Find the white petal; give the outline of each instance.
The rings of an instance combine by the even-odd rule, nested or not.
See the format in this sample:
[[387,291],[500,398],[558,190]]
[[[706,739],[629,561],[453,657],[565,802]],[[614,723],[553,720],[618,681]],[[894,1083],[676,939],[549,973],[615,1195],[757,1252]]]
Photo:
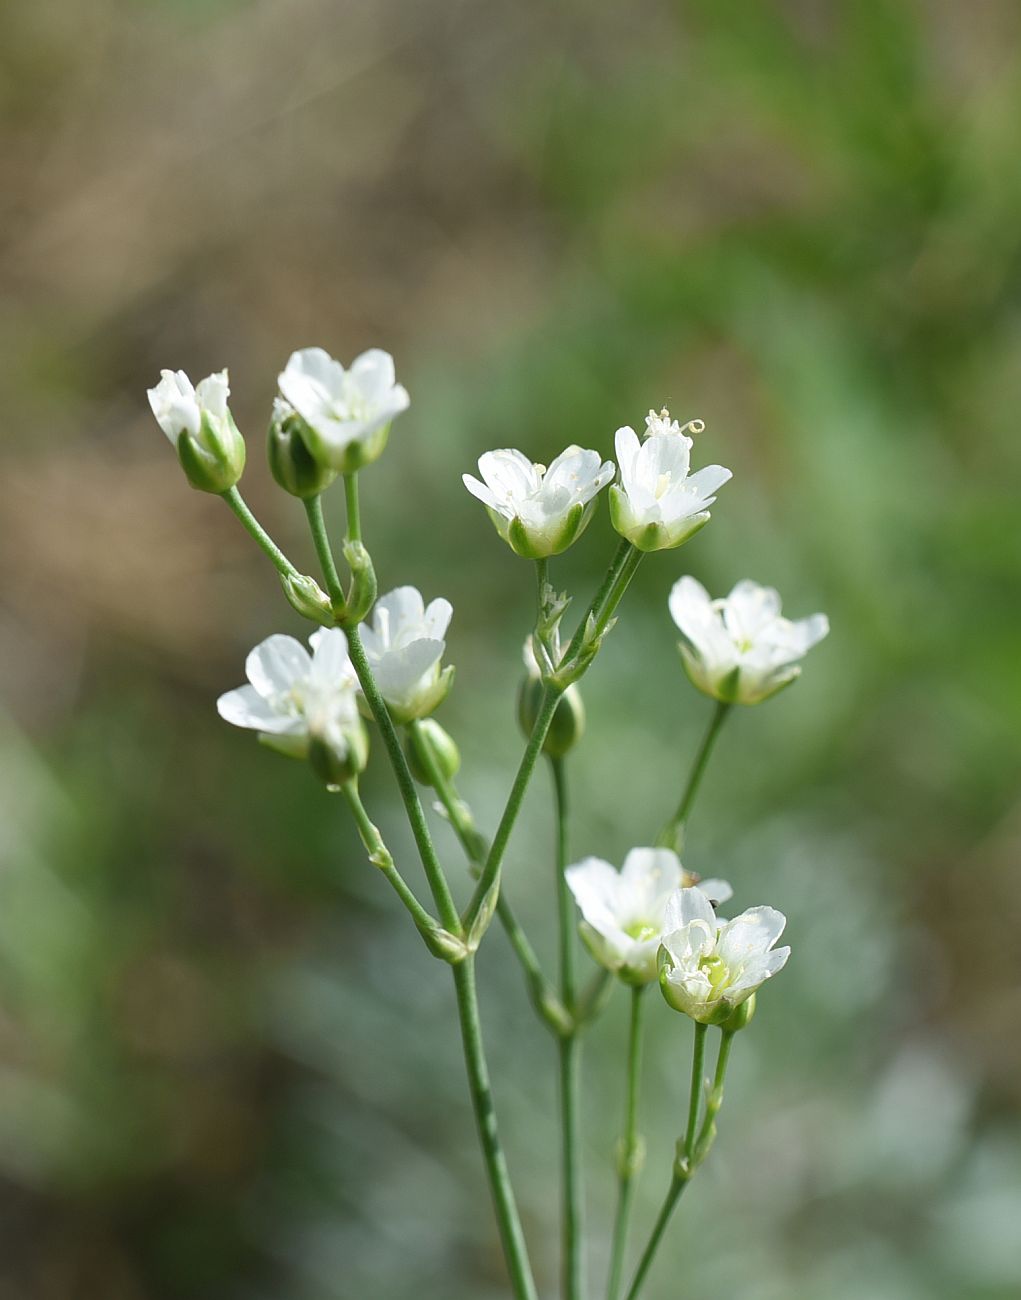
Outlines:
[[488,507],[496,511],[509,519],[513,518],[515,513],[513,508],[508,507],[506,501],[498,499],[491,490],[472,475],[464,473],[462,479],[464,485],[471,494],[481,501]]
[[388,703],[398,706],[405,704],[423,678],[441,659],[445,646],[443,641],[421,639],[399,648],[385,651],[373,668],[380,691]]
[[633,428],[625,426],[618,429],[615,434],[615,449],[622,482],[625,492],[630,493],[630,489],[635,480],[635,472],[637,460],[641,445],[638,437]]
[[347,638],[341,628],[321,628],[310,637],[313,653],[309,674],[309,682],[316,691],[323,691],[331,688],[342,689],[354,689],[355,675],[349,658]]
[[375,404],[384,402],[395,385],[395,368],[393,358],[388,352],[380,349],[369,349],[358,356],[352,363],[349,369],[349,373],[363,397]]
[[669,598],[669,610],[676,625],[690,640],[695,641],[698,633],[706,623],[716,618],[708,592],[697,580],[690,576],[683,576],[673,585]]
[[709,899],[698,887],[684,887],[675,891],[667,901],[664,913],[664,932],[681,930],[693,922],[704,923],[715,935],[716,925],[716,915]]
[[619,873],[612,865],[604,860],[591,856],[565,869],[565,878],[577,905],[588,923],[601,932],[609,928],[616,928],[616,914],[620,883]]
[[800,653],[804,654],[813,646],[826,637],[829,632],[829,620],[825,614],[818,613],[804,619],[794,622],[793,627]]
[[411,585],[397,588],[379,597],[373,609],[372,628],[386,646],[400,643],[404,632],[404,639],[421,631],[424,618],[424,603],[420,592]]
[[699,880],[697,886],[714,904],[718,905],[728,901],[733,895],[733,889],[729,882],[715,878]]
[[274,634],[255,647],[246,658],[246,673],[253,686],[263,697],[269,699],[289,691],[295,683],[307,679],[311,666],[311,658],[303,646],[292,637],[281,634]]
[[428,606],[425,611],[423,625],[426,636],[433,639],[444,639],[454,612],[451,604],[446,598],[435,598]]
[[227,401],[230,392],[227,369],[204,378],[197,386],[195,392],[199,405],[215,417],[223,417],[227,411]]
[[687,479],[687,487],[701,498],[705,500],[712,496],[721,486],[732,478],[732,472],[727,468],[717,465],[710,465],[703,468],[690,475]]
[[261,696],[250,684],[228,692],[220,696],[217,702],[217,711],[224,720],[233,725],[269,733],[288,733],[303,730],[303,724],[301,719],[274,711],[270,703]]
[[784,930],[786,919],[782,913],[770,907],[755,907],[744,912],[727,923],[720,932],[718,943],[718,953],[729,966],[738,966],[746,962],[754,956],[764,954],[774,945]]

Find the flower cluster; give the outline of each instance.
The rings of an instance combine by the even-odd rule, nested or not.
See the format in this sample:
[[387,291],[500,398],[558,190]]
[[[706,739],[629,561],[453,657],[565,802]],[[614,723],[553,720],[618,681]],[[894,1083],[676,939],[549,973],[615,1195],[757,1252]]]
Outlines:
[[[305,644],[289,635],[270,635],[246,659],[247,683],[220,696],[217,709],[227,723],[254,731],[265,746],[307,763],[327,788],[343,794],[371,863],[383,872],[432,954],[464,972],[454,982],[476,1112],[482,1118],[494,1198],[518,1300],[536,1294],[512,1197],[505,1182],[480,1037],[471,963],[494,915],[506,928],[536,1010],[559,1040],[566,1179],[576,1177],[574,1106],[579,1093],[569,1044],[598,1012],[614,975],[633,995],[627,1064],[627,1126],[618,1149],[620,1188],[608,1293],[619,1297],[632,1179],[640,1162],[636,1124],[642,990],[657,982],[666,1005],[695,1022],[687,1133],[677,1143],[670,1191],[628,1295],[634,1298],[676,1198],[712,1146],[732,1038],[752,1017],[757,991],[786,964],[791,949],[777,946],[786,924],[782,912],[759,905],[727,920],[718,913],[734,893],[725,879],[703,879],[688,869],[687,821],[715,738],[733,704],[753,705],[770,698],[801,675],[801,660],[829,631],[825,615],[787,620],[777,591],[745,579],[717,600],[691,575],[675,581],[667,605],[681,637],[680,655],[691,683],[718,703],[675,810],[651,845],[631,848],[621,869],[594,855],[568,865],[565,759],[585,734],[585,711],[578,684],[600,651],[638,564],[647,553],[678,548],[703,527],[731,470],[712,464],[693,471],[690,459],[703,422],[678,423],[665,409],[649,412],[642,438],[628,425],[614,433],[615,460],[572,443],[546,466],[515,449],[487,450],[463,481],[514,553],[536,561],[537,614],[525,645],[517,715],[528,742],[492,841],[482,834],[453,782],[461,767],[457,746],[433,716],[453,687],[454,668],[445,662],[452,603],[404,584],[378,596],[375,568],[361,536],[358,474],[384,452],[393,420],[410,405],[389,353],[370,348],[345,367],[319,347],[294,351],[280,374],[269,426],[267,458],[275,482],[304,504],[323,584],[295,567],[247,507],[237,486],[245,466],[245,443],[230,410],[226,370],[192,384],[184,372],[164,370],[148,401],[193,487],[221,496],[275,567],[293,611],[320,625]],[[546,976],[503,891],[503,859],[535,767],[543,755],[551,762],[557,824],[558,989]],[[367,718],[380,728],[435,908],[434,916],[399,869],[362,802],[358,779],[369,761]],[[612,526],[623,540],[572,636],[560,636],[570,597],[550,585],[551,560],[579,540],[606,488]],[[435,790],[437,807],[462,846],[474,881],[466,907],[457,904],[414,780]],[[319,497],[342,475],[347,523],[342,578]],[[599,968],[585,991],[574,980],[575,924]],[[720,1028],[715,1078],[703,1088],[707,1027]],[[565,1269],[575,1268],[584,1253],[565,1237]],[[565,1295],[585,1289],[565,1271]],[[571,1186],[564,1199],[578,1205],[578,1187]]]

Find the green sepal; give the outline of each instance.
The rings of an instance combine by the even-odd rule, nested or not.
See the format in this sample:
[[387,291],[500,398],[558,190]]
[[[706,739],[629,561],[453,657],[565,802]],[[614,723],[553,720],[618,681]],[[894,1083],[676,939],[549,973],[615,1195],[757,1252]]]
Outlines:
[[438,771],[442,780],[451,781],[460,769],[461,761],[460,753],[453,739],[435,719],[426,718],[408,727],[406,737],[406,753],[412,773],[421,784],[428,786],[434,785],[431,770],[433,764]]
[[362,772],[367,765],[369,744],[366,728],[360,719],[355,719],[343,729],[345,748],[341,753],[324,737],[313,733],[309,736],[308,757],[311,768],[323,783],[330,789],[339,788]]
[[334,627],[336,623],[332,603],[327,595],[310,575],[296,574],[281,575],[281,584],[288,602],[301,616],[326,627]]
[[[555,710],[541,751],[552,758],[562,758],[576,745],[583,735],[585,727],[585,710],[580,691],[576,685],[571,685],[563,692]],[[530,736],[539,713],[544,693],[542,680],[529,673],[520,683],[517,700],[517,718],[522,731],[526,737]]]
[[350,626],[363,621],[375,602],[378,590],[377,580],[370,554],[362,542],[357,540],[346,540],[343,545],[343,554],[351,573],[351,580],[343,611],[337,611],[337,621],[343,626]]
[[269,428],[267,444],[268,463],[273,477],[279,486],[292,495],[301,499],[309,499],[318,495],[337,478],[337,471],[319,461],[309,449],[308,442],[312,431],[296,412],[292,412],[281,419],[274,417]]
[[176,446],[179,461],[191,486],[197,490],[221,495],[236,485],[242,475],[246,459],[245,443],[228,411],[219,429],[213,425],[204,411],[198,437],[186,431],[179,435]]

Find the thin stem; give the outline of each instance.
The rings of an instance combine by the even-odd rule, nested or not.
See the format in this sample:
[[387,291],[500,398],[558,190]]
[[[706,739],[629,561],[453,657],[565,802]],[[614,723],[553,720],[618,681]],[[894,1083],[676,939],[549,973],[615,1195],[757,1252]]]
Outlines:
[[638,1107],[641,1061],[641,1027],[644,985],[636,985],[632,990],[627,1057],[627,1075],[624,1126],[618,1150],[618,1200],[613,1233],[607,1293],[607,1300],[617,1300],[621,1287],[630,1214],[634,1189],[634,1180],[639,1170],[642,1156],[641,1145],[638,1133]]
[[299,576],[298,571],[291,563],[259,523],[235,486],[220,495],[258,545],[268,557],[282,577],[290,577]]
[[411,916],[423,936],[434,933],[439,927],[439,923],[421,904],[396,867],[378,829],[369,817],[360,797],[357,781],[353,780],[344,784],[341,789],[352,811],[362,842],[369,854],[370,861],[384,875]]
[[621,569],[633,547],[629,541],[622,539],[601,584],[584,615],[578,624],[569,644],[562,657],[562,661],[566,662],[571,659],[580,646],[589,617],[597,618],[602,610],[607,597],[618,577]]
[[344,475],[345,498],[347,514],[347,538],[351,541],[361,541],[360,507],[356,473]]
[[705,1116],[694,1147],[693,1160],[696,1168],[704,1159],[716,1136],[716,1127],[715,1120],[723,1104],[725,1078],[735,1031],[722,1030],[714,1079],[707,1102]]
[[[584,1216],[580,1137],[579,1078],[581,1044],[576,1025],[572,1025],[572,1031],[559,1039],[559,1083],[562,1135],[562,1283],[564,1300],[581,1300],[584,1293],[583,1220]],[[563,758],[551,758],[556,829],[556,885],[558,913],[560,993],[561,1002],[573,1013],[575,996],[574,909],[565,874],[568,863],[568,823],[569,807],[565,766]]]
[[[568,1016],[543,972],[538,958],[502,888],[497,901],[497,915],[504,929],[511,947],[524,971],[532,1002],[541,1019],[558,1035],[562,1033]],[[425,735],[418,722],[412,722],[409,729],[415,732],[419,740],[419,750],[428,775],[470,864],[481,871],[487,853],[484,840],[476,828],[469,809],[459,794],[452,780],[447,778],[435,760]]]
[[636,1300],[639,1294],[670,1218],[679,1199],[689,1180],[675,1174],[672,1180],[666,1196],[626,1296],[624,1300]]
[[523,755],[502,816],[477,885],[463,919],[465,930],[471,931],[493,887],[498,885],[500,870],[506,848],[560,697],[562,693],[547,686],[543,696],[541,706]]
[[460,918],[432,840],[417,791],[391,717],[373,676],[362,642],[358,625],[346,629],[350,657],[367,703],[378,726],[394,771],[402,801],[443,926],[456,937],[462,934]]
[[321,496],[317,495],[304,501],[314,545],[331,600],[336,607],[342,609],[345,602],[344,590],[332,551],[323,513]]
[[685,1158],[690,1163],[694,1148],[703,1085],[706,1038],[708,1027],[695,1021],[695,1033],[694,1038],[688,1120],[684,1146]]
[[658,845],[673,848],[680,852],[683,832],[715,743],[724,722],[732,707],[729,703],[718,701],[696,754],[678,807],[674,815],[664,826],[657,840]]
[[516,1300],[536,1300],[537,1295],[521,1224],[499,1135],[481,1034],[473,957],[452,967],[465,1057],[474,1112],[505,1256]]

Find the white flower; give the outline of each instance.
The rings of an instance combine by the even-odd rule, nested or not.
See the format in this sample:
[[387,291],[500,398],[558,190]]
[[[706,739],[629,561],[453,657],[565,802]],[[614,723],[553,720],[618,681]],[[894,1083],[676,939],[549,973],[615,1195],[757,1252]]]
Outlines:
[[417,588],[407,586],[398,588],[379,598],[374,607],[371,626],[364,627],[362,634],[365,651],[381,694],[397,722],[406,723],[431,713],[445,697],[452,684],[453,666],[441,670],[440,661],[445,649],[444,637],[452,615],[452,606],[446,599],[436,598],[426,607]]
[[[715,464],[689,474],[692,441],[665,409],[658,416],[651,410],[646,420],[646,439],[642,443],[630,425],[617,429],[615,442],[621,482],[610,489],[610,511],[614,528],[642,551],[674,548],[687,540],[710,519],[708,507],[716,500],[714,494],[732,475],[728,469]],[[694,421],[688,426],[698,431],[703,427],[700,421]]]
[[377,458],[384,448],[392,419],[410,406],[406,388],[396,383],[393,356],[376,348],[360,354],[347,369],[321,348],[308,348],[293,352],[278,380],[280,391],[307,426],[306,441],[315,458],[339,472],[350,473]]
[[517,554],[532,558],[542,558],[561,553],[579,536],[591,516],[596,495],[614,476],[613,462],[601,462],[598,452],[571,445],[552,462],[549,468],[531,461],[517,449],[500,449],[484,453],[477,463],[484,483],[467,473],[462,476],[466,489],[486,505],[500,535]]
[[217,704],[219,715],[233,725],[256,730],[266,744],[288,755],[303,758],[309,754],[311,736],[322,739],[335,749],[346,750],[354,743],[361,726],[357,706],[357,681],[348,656],[347,641],[342,629],[320,629],[310,637],[311,655],[297,639],[278,633],[261,642],[247,657],[245,671],[250,683],[221,695]]
[[[602,858],[590,857],[566,869],[566,880],[584,919],[580,931],[595,959],[633,985],[656,979],[657,957],[668,899],[683,885],[686,877],[677,855],[670,849],[641,847],[630,850],[620,872]],[[705,881],[703,886],[717,902],[731,897],[731,886],[722,881]]]
[[690,887],[677,890],[666,903],[660,961],[660,982],[667,1003],[701,1023],[722,1023],[789,959],[790,947],[774,948],[787,922],[783,914],[769,907],[754,907],[722,925],[702,887]]
[[235,485],[243,470],[245,461],[245,445],[228,408],[229,384],[226,370],[207,376],[195,388],[185,372],[163,369],[159,383],[148,391],[149,404],[159,425],[177,451],[179,458],[192,485],[201,490],[222,493]]
[[704,587],[692,577],[684,576],[673,586],[669,600],[669,610],[683,637],[681,652],[689,677],[700,690],[721,701],[754,704],[769,697],[801,675],[797,661],[829,632],[828,619],[821,613],[796,622],[781,617],[781,599],[775,590],[747,580],[740,581],[726,598],[712,601]]

